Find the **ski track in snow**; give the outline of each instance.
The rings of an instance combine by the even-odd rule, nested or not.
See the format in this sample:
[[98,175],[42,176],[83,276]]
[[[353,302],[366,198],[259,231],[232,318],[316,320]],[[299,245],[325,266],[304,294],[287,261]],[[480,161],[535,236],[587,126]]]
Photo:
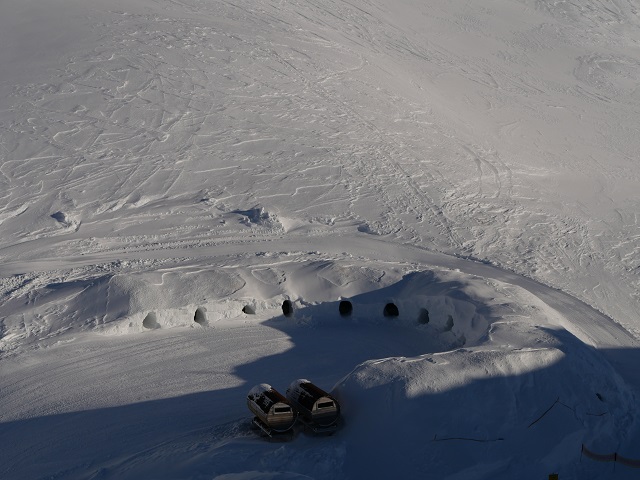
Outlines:
[[[185,12],[198,12],[204,19],[172,18],[173,12],[187,7],[166,5],[167,15],[114,14],[94,28],[105,32],[90,53],[76,52],[48,83],[19,86],[13,122],[2,127],[5,210],[0,213],[9,243],[66,234],[68,228],[82,228],[77,238],[128,236],[134,244],[152,221],[157,234],[182,240],[185,234],[208,236],[220,212],[260,204],[322,226],[340,219],[372,234],[388,235],[437,250],[483,259],[570,292],[623,323],[629,321],[625,312],[637,309],[637,197],[626,187],[639,179],[627,166],[637,148],[634,138],[606,125],[627,125],[638,104],[630,83],[638,61],[630,56],[604,54],[600,30],[611,36],[610,43],[620,48],[629,19],[621,13],[583,33],[572,35],[582,17],[599,18],[600,12],[549,12],[549,5],[538,4],[531,25],[534,33],[527,42],[513,32],[492,23],[490,11],[462,12],[447,21],[447,27],[483,42],[500,39],[508,51],[481,50],[476,58],[428,38],[420,45],[393,22],[394,16],[382,8],[335,3],[320,6],[313,3],[279,12],[268,2],[247,4],[194,4]],[[576,67],[559,79],[530,74],[546,44],[572,45],[580,39],[595,52],[574,58]],[[464,96],[465,115],[452,116],[459,94],[443,100],[447,84],[454,88],[469,86]],[[583,92],[616,92],[616,100],[596,103]],[[591,178],[572,186],[579,176],[570,173],[586,161]],[[582,188],[600,190],[596,203],[577,194]],[[71,223],[54,223],[50,216],[57,211],[69,216]],[[527,118],[514,118],[515,105],[532,112]],[[598,113],[593,121],[580,120],[586,107]],[[597,144],[587,138],[604,127],[608,136],[596,135]],[[393,69],[406,69],[406,80],[395,77]],[[446,12],[434,4],[434,21]],[[214,18],[228,18],[235,29]],[[606,151],[606,166],[597,156]],[[501,63],[490,55],[507,56]],[[426,69],[416,78],[416,66]]]
[[[530,457],[545,466],[562,465],[562,478],[607,478],[609,472],[577,462],[574,446],[586,438],[603,449],[639,447],[630,413],[640,381],[633,365],[640,337],[640,249],[638,184],[640,23],[632,2],[506,0],[487,5],[402,1],[156,1],[75,8],[60,0],[58,8],[92,30],[69,49],[53,56],[39,74],[12,84],[8,106],[0,111],[0,302],[1,436],[20,438],[0,473],[69,478],[137,478],[152,475],[214,478],[235,472],[245,478],[351,478],[370,460],[363,446],[378,436],[354,416],[354,438],[340,431],[332,444],[303,434],[280,449],[258,441],[245,422],[244,394],[251,382],[271,381],[283,387],[296,376],[311,376],[356,402],[368,388],[386,388],[378,405],[412,409],[410,390],[424,396],[420,381],[448,388],[442,377],[421,377],[437,354],[456,373],[495,364],[507,371],[520,363],[517,351],[543,345],[531,358],[541,370],[578,372],[580,367],[555,355],[576,345],[577,356],[607,380],[591,380],[610,395],[606,421],[591,422],[580,394],[595,396],[576,379],[575,424],[555,411],[564,438],[538,432]],[[432,451],[410,450],[427,464],[408,459],[397,471],[412,476],[429,464],[445,479],[548,474],[540,466],[528,471],[517,447],[500,456],[495,449],[467,450],[469,462],[454,470],[455,450],[434,441]],[[518,379],[513,402],[526,404],[505,433],[517,445],[528,445],[521,426],[561,385],[521,370],[523,381],[538,385],[542,393],[528,404]],[[100,437],[92,438],[75,461],[57,461],[83,442],[75,438],[85,420],[112,440],[112,457],[100,456]],[[388,299],[403,303],[402,331],[391,342],[378,308]],[[337,298],[360,298],[363,312],[346,326],[331,319]],[[313,343],[314,335],[329,343],[339,330],[335,358],[311,367],[303,348],[320,357],[327,352]],[[183,410],[163,428],[154,427],[153,413],[171,416],[183,402],[206,414],[194,418]],[[277,309],[286,297],[296,302],[295,324],[283,324]],[[28,437],[59,426],[64,440],[53,447],[47,435],[26,447]],[[475,300],[468,304],[426,279],[432,274]],[[488,424],[466,434],[488,440],[499,420],[491,416]],[[415,323],[427,303],[434,319],[427,327]],[[566,330],[579,340],[544,335],[541,329]],[[460,400],[487,392],[472,381]],[[372,460],[368,473],[394,474]],[[240,313],[245,304],[258,309],[256,318]],[[196,308],[207,318],[204,326],[193,323]],[[108,423],[120,417],[142,429]],[[447,406],[446,397],[435,396],[431,407]],[[456,356],[467,348],[472,367]],[[455,330],[447,329],[448,313],[456,317]],[[28,466],[44,449],[42,465]],[[147,317],[161,329],[145,331]],[[411,282],[424,274],[425,289]],[[491,360],[491,344],[502,353]],[[520,332],[519,321],[533,329]]]

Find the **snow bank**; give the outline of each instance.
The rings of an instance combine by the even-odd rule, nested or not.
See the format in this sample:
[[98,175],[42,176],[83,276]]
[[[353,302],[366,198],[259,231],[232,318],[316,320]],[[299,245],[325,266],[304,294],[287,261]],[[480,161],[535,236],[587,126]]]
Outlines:
[[[12,388],[4,392],[3,401],[13,423],[36,416],[37,421],[20,426],[25,438],[64,414],[65,436],[74,437],[86,427],[73,416],[80,410],[97,425],[115,415],[126,422],[109,424],[109,440],[90,440],[60,464],[62,470],[82,457],[93,465],[114,465],[101,470],[103,478],[168,478],[204,470],[214,478],[311,478],[315,479],[413,477],[431,472],[438,478],[539,478],[555,470],[565,478],[578,478],[589,466],[578,462],[582,441],[595,450],[614,451],[634,427],[634,396],[601,354],[563,330],[564,317],[519,287],[448,269],[415,270],[412,266],[366,261],[294,261],[284,256],[252,256],[222,268],[184,267],[102,276],[90,285],[69,283],[45,286],[30,308],[44,312],[66,299],[68,311],[57,311],[56,329],[26,338],[5,335],[5,346],[13,345],[15,355],[3,359]],[[306,377],[333,393],[341,403],[343,424],[333,436],[318,438],[299,432],[290,443],[268,443],[249,429],[251,415],[244,406],[248,387],[266,382],[282,390],[294,379]],[[177,411],[197,411],[202,413],[176,422],[158,421],[157,415],[175,415]],[[25,404],[20,392],[36,381],[40,393]],[[50,347],[47,354],[24,356],[29,341],[40,347]],[[340,315],[339,306],[345,292],[354,309],[348,317]],[[291,317],[282,316],[282,299],[291,299],[295,309]],[[398,317],[384,317],[384,306],[391,301],[398,306]],[[43,473],[46,467],[15,466],[16,471]],[[43,446],[42,461],[58,454]],[[256,312],[250,316],[241,311],[249,304]],[[118,431],[128,439],[121,443]],[[130,452],[144,450],[142,457]]]
[[[573,478],[577,471],[589,467],[580,464],[581,442],[612,447],[634,425],[635,398],[602,356],[562,330],[527,326],[512,322],[494,324],[489,345],[415,357],[372,360],[361,364],[337,384],[334,391],[342,406],[349,438],[349,458],[353,469],[348,473],[379,478],[390,476],[410,478],[414,472],[438,472],[438,478],[543,478],[551,472],[560,470],[560,478]],[[517,348],[503,343],[505,337],[511,340],[514,334],[524,341]],[[389,463],[387,458],[403,458],[401,462]]]

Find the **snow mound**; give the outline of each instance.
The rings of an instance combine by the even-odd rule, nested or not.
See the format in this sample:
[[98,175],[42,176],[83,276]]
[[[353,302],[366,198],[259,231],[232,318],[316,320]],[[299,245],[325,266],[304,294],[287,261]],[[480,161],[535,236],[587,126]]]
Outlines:
[[50,281],[38,286],[38,279],[25,280],[35,289],[30,303],[17,287],[15,297],[3,305],[2,312],[9,312],[2,320],[3,335],[0,339],[0,350],[13,350],[23,343],[50,343],[55,338],[71,331],[93,330],[111,334],[134,333],[150,329],[203,324],[210,318],[240,314],[242,307],[240,303],[229,305],[230,298],[245,285],[244,279],[236,273],[221,269],[187,268],[108,274],[87,280]]
[[[100,467],[113,464],[112,452],[121,458],[119,465],[104,468],[104,478],[171,478],[185,472],[206,471],[214,478],[415,478],[417,472],[436,472],[438,478],[541,478],[555,470],[564,478],[582,478],[589,464],[579,462],[581,442],[598,451],[614,451],[634,425],[636,400],[602,355],[563,329],[561,315],[531,293],[515,285],[447,269],[421,269],[380,262],[345,260],[302,261],[283,255],[230,256],[225,267],[186,266],[157,268],[151,271],[104,274],[90,282],[69,280],[34,289],[27,309],[3,319],[0,348],[32,340],[48,348],[51,371],[40,372],[47,379],[45,401],[25,404],[17,389],[4,398],[16,417],[57,409],[75,416],[80,407],[97,422],[124,411],[126,429],[135,424],[138,434],[113,435],[105,450],[104,438],[92,438],[82,451]],[[344,423],[333,436],[318,438],[301,432],[289,443],[266,442],[250,430],[250,416],[244,402],[248,385],[268,382],[282,391],[293,378],[309,378],[332,391],[341,404]],[[65,370],[70,354],[83,369],[78,386]],[[168,424],[156,419],[189,411],[207,411],[205,416],[189,416]],[[9,381],[20,382],[39,368],[37,363],[13,374]],[[353,309],[348,317],[340,315],[340,305],[346,295]],[[384,306],[391,302],[398,307],[398,317],[384,317]],[[282,300],[292,300],[293,315],[283,316]],[[168,437],[165,443],[147,435],[148,428]],[[25,302],[18,296],[2,310]],[[69,433],[84,428],[70,420]],[[144,449],[145,456],[130,455],[132,449]],[[133,376],[123,385],[121,371]],[[103,355],[111,355],[108,369],[102,361]],[[14,363],[23,361],[17,346]],[[25,440],[40,426],[22,433]],[[184,327],[176,332],[165,331],[169,327]],[[241,313],[250,305],[254,314]]]
[[[101,323],[106,324],[105,333],[127,333],[141,331],[139,319],[144,318],[143,327],[153,329],[157,328],[192,325],[195,321],[200,324],[206,324],[208,316],[203,315],[209,308],[200,306],[228,298],[244,287],[245,282],[239,275],[222,270],[188,270],[151,272],[125,275],[115,275],[88,291],[87,295],[95,295],[103,300],[102,305],[103,312],[94,312],[94,319],[101,317]],[[238,315],[243,307],[236,305],[234,310]]]
[[58,211],[52,214],[51,213],[51,218],[57,221],[63,228],[72,230],[76,231],[79,229],[81,222],[77,220],[75,220],[72,216],[67,213],[60,211]]
[[252,270],[252,274],[255,278],[264,283],[268,285],[279,285],[286,281],[286,276],[284,272],[280,270],[268,267],[266,268],[261,268]]
[[[501,478],[521,478],[525,471],[528,478],[542,478],[560,466],[560,477],[579,468],[581,441],[612,445],[631,428],[635,408],[633,396],[616,373],[597,351],[591,349],[565,331],[507,322],[495,325],[487,345],[409,358],[401,357],[367,361],[357,367],[337,384],[333,392],[340,402],[352,436],[351,446],[354,463],[366,467],[363,476],[406,478],[412,472],[433,470],[441,473],[441,478],[475,472],[470,478],[490,478],[498,473]],[[515,348],[500,341],[517,337],[526,343]],[[386,458],[405,458],[406,462],[389,464]]]
[[349,284],[355,282],[372,280],[377,282],[385,275],[384,271],[373,268],[363,267],[357,269],[338,265],[334,263],[330,263],[318,270],[318,276],[325,279],[338,287],[344,287]]
[[282,230],[283,228],[276,215],[267,211],[262,207],[255,207],[247,210],[236,210],[230,213],[240,215],[240,222],[249,227],[254,226],[264,227],[270,229],[278,229]]
[[[283,301],[289,301],[291,305],[290,322],[311,327],[329,327],[346,321],[340,313],[340,302],[347,297],[352,307],[348,320],[350,324],[362,328],[379,325],[412,330],[428,340],[424,345],[425,351],[438,351],[476,344],[488,334],[490,324],[505,314],[526,316],[530,313],[497,294],[495,286],[488,285],[481,279],[446,270],[430,270],[412,271],[381,263],[325,261],[279,261],[277,267],[253,265],[218,268],[195,266],[102,274],[93,279],[53,281],[45,275],[27,280],[35,293],[29,301],[22,295],[19,280],[6,286],[13,298],[2,306],[0,313],[7,312],[2,322],[0,346],[3,350],[14,350],[22,343],[52,344],[60,335],[81,331],[91,331],[119,335],[176,327],[214,327],[225,321],[245,321],[247,313],[256,315],[255,322],[281,317]],[[384,314],[387,303],[397,306],[397,315],[390,317]],[[542,304],[535,313],[542,319]],[[413,349],[405,354],[416,354]]]

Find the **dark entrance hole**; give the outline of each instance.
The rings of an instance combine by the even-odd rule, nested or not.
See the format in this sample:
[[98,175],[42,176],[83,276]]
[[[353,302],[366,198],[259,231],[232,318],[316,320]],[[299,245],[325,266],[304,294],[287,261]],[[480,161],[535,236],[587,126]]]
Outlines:
[[158,323],[156,314],[152,312],[151,312],[144,318],[143,323],[143,327],[149,329],[158,329],[160,328],[160,324]]
[[252,315],[256,313],[255,309],[251,306],[249,305],[245,305],[242,310],[243,313],[250,315]]
[[289,300],[285,300],[282,305],[282,310],[285,317],[289,317],[293,315],[293,305],[291,301]]
[[352,304],[350,301],[346,300],[342,300],[339,304],[339,311],[340,315],[344,317],[347,316],[351,315],[353,308]]
[[454,325],[454,320],[452,316],[453,315],[448,315],[447,321],[444,328],[444,331],[451,331]]
[[385,317],[395,317],[399,316],[399,311],[397,306],[393,303],[387,303],[384,308],[383,313]]
[[207,325],[207,320],[206,316],[205,309],[200,307],[195,312],[194,318],[194,322],[199,324],[203,326]]
[[430,320],[428,310],[425,308],[421,308],[419,314],[418,318],[418,322],[421,324],[428,324]]

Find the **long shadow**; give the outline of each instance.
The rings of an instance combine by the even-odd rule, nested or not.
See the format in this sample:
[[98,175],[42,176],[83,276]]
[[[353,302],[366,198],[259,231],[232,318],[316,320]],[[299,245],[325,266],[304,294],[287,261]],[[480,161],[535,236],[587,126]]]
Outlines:
[[[620,455],[640,461],[640,425],[637,416],[637,396],[623,385],[622,379],[606,359],[613,356],[625,364],[640,358],[640,349],[622,349],[603,352],[585,344],[567,331],[539,328],[557,341],[551,347],[561,353],[560,360],[522,373],[482,378],[481,367],[473,371],[475,363],[482,367],[482,355],[490,356],[494,353],[461,349],[444,354],[444,363],[450,363],[458,355],[468,355],[472,359],[464,364],[473,370],[467,375],[473,379],[453,388],[430,390],[426,384],[412,395],[411,384],[400,374],[386,378],[404,359],[392,360],[362,370],[365,380],[360,380],[359,370],[337,388],[350,426],[358,431],[357,441],[349,442],[345,468],[352,478],[415,478],[417,472],[425,478],[509,478],[532,479],[547,478],[551,472],[559,473],[559,478],[592,478],[625,479],[638,478],[639,469],[612,462],[599,462],[581,453],[583,444],[596,453]],[[425,379],[438,379],[438,355],[428,355],[407,362],[423,362],[423,372],[435,371]],[[508,353],[516,357],[532,355],[532,350],[516,349]],[[376,383],[375,378],[387,380]]]
[[[620,382],[614,371],[606,368],[605,356],[615,367],[626,368],[640,358],[640,349],[595,351],[565,331],[548,330],[565,356],[558,362],[522,374],[475,378],[458,387],[411,396],[401,373],[385,381],[348,388],[354,377],[338,388],[345,411],[345,426],[332,437],[301,436],[286,444],[267,442],[251,430],[245,401],[248,390],[256,383],[270,383],[282,392],[296,378],[308,378],[328,390],[361,363],[378,358],[416,357],[426,372],[432,359],[424,354],[448,350],[456,342],[434,326],[418,326],[416,317],[384,318],[380,307],[394,298],[406,308],[414,294],[445,295],[475,305],[477,313],[492,315],[479,300],[470,297],[457,282],[440,283],[435,277],[410,275],[393,286],[353,297],[354,313],[345,319],[338,314],[338,302],[307,306],[289,319],[279,315],[263,323],[290,337],[292,348],[237,367],[233,373],[245,382],[242,386],[121,406],[46,416],[0,423],[0,479],[47,478],[74,479],[106,478],[210,478],[229,473],[272,470],[282,472],[282,478],[409,478],[420,472],[424,478],[438,478],[459,473],[462,478],[544,478],[555,465],[562,478],[633,478],[621,467],[580,458],[580,444],[587,439],[592,449],[616,450],[631,458],[640,456],[640,443],[637,430],[623,425],[634,421],[620,398]],[[594,372],[577,372],[577,365],[593,366]],[[620,439],[615,437],[616,428],[620,428]],[[388,362],[404,362],[399,358]]]
[[[339,315],[339,301],[305,306],[296,310],[292,319],[281,315],[265,321],[263,325],[276,329],[288,335],[294,343],[293,348],[282,354],[261,358],[256,362],[239,365],[234,372],[250,384],[267,382],[283,392],[292,380],[299,378],[308,378],[327,390],[359,364],[368,360],[398,356],[407,357],[448,350],[462,345],[465,340],[446,330],[445,322],[437,320],[425,325],[419,325],[420,310],[424,303],[416,296],[445,296],[473,306],[473,315],[485,318],[487,327],[494,318],[491,312],[482,301],[473,298],[463,291],[464,284],[457,281],[441,282],[431,272],[407,274],[401,281],[387,287],[355,296],[349,299],[353,305],[353,314],[344,317]],[[384,307],[389,302],[395,302],[401,311],[399,317],[385,317],[383,313]]]

